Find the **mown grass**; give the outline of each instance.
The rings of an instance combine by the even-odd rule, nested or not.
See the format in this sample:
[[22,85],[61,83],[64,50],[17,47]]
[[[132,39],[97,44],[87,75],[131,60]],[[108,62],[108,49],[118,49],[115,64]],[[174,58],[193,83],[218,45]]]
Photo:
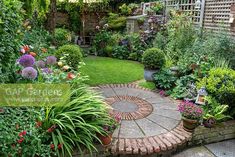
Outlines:
[[113,84],[124,83],[128,83],[143,79],[143,65],[137,62],[124,60],[115,59],[106,57],[101,57],[89,56],[83,59],[86,65],[81,68],[81,73],[89,76],[89,81],[85,82],[88,84],[93,86],[103,84]]

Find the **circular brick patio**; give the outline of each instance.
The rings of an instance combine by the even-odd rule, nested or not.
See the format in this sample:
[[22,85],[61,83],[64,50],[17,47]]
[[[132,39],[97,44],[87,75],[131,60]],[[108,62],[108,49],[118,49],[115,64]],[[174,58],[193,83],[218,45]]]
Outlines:
[[164,152],[176,149],[176,147],[181,145],[191,139],[191,134],[183,130],[180,121],[181,117],[179,112],[177,110],[177,106],[176,102],[168,98],[162,97],[157,93],[154,92],[147,89],[141,88],[135,84],[113,84],[111,85],[105,85],[96,87],[102,94],[105,98],[106,103],[112,107],[112,114],[117,114],[121,115],[122,119],[120,127],[116,129],[113,135],[113,142],[110,149],[111,149],[112,154],[135,154],[144,155],[149,154],[156,153],[160,154]]

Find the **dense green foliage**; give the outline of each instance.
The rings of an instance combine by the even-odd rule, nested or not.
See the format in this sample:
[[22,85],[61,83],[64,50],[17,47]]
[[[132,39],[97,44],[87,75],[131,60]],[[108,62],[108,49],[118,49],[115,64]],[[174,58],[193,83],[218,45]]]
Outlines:
[[67,30],[62,28],[59,28],[55,29],[55,41],[57,46],[61,46],[67,44],[71,42],[71,33]]
[[103,127],[105,125],[112,125],[112,121],[108,114],[107,106],[101,101],[100,97],[95,94],[91,91],[88,90],[87,86],[83,86],[82,84],[77,84],[79,85],[73,86],[77,89],[73,89],[71,93],[71,101],[65,104],[60,105],[47,110],[46,113],[47,117],[44,121],[46,127],[48,128],[51,126],[56,125],[56,129],[51,134],[53,142],[56,146],[61,143],[63,143],[62,156],[67,156],[67,155],[71,156],[75,148],[82,153],[84,148],[88,149],[90,153],[96,149],[94,145],[94,140],[99,140],[96,135],[96,133],[105,134]]
[[57,57],[63,59],[61,60],[65,60],[68,65],[76,70],[77,70],[77,68],[79,64],[82,60],[82,52],[80,47],[76,45],[65,45],[60,47],[59,47],[57,51],[55,52]]
[[20,44],[21,44],[20,40],[22,36],[21,31],[22,21],[21,12],[21,8],[22,4],[17,0],[10,1],[8,0],[1,0],[0,3],[0,9],[1,7],[0,16],[0,82],[14,82],[14,66],[15,60],[19,54],[19,50],[18,49]]
[[231,114],[235,114],[235,71],[231,69],[227,69],[218,68],[214,69],[211,69],[209,72],[209,76],[207,77],[205,77],[198,82],[197,87],[200,88],[204,86],[207,90],[209,94],[215,98],[220,103],[224,104],[228,104],[231,110]]
[[232,118],[231,116],[226,115],[226,113],[229,108],[229,106],[227,105],[223,105],[217,102],[215,98],[211,97],[206,97],[207,104],[203,106],[204,113],[204,117],[202,118],[206,119],[213,118],[217,121],[220,122],[224,120],[226,120]]
[[162,69],[162,70],[155,74],[154,77],[154,78],[156,82],[157,87],[159,87],[161,89],[172,89],[170,88],[174,87],[177,77],[173,75],[171,71],[167,69]]
[[122,83],[128,83],[143,79],[143,65],[140,64],[136,62],[130,61],[121,60],[103,57],[88,57],[83,59],[86,65],[81,68],[81,73],[88,75],[90,79],[85,82],[91,85],[108,84],[117,83],[115,84]]
[[163,66],[165,62],[165,58],[163,53],[162,50],[155,48],[151,48],[146,50],[144,51],[146,52],[144,52],[142,61],[146,69],[159,69]]
[[49,134],[40,126],[41,122],[45,115],[41,114],[40,109],[32,108],[8,108],[4,107],[6,108],[1,108],[0,117],[0,156],[46,156],[57,155],[50,147],[51,142],[51,138]]
[[34,27],[31,29],[26,31],[24,35],[23,44],[27,45],[31,45],[34,49],[34,50],[38,50],[37,51],[41,49],[42,48],[49,48],[52,38],[48,31],[47,32],[44,28],[40,27]]

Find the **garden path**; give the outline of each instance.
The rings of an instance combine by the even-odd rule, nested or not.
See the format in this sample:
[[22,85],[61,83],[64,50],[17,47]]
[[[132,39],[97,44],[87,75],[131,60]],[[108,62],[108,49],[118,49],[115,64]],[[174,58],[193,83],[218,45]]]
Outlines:
[[178,146],[182,145],[191,139],[191,133],[185,131],[182,127],[181,120],[180,122],[181,117],[179,111],[177,111],[177,102],[166,97],[162,97],[157,93],[147,89],[140,87],[134,83],[132,84],[120,84],[102,85],[97,87],[97,90],[101,91],[102,95],[105,97],[105,101],[113,108],[112,114],[114,115],[118,114],[121,115],[122,119],[120,127],[116,129],[113,135],[113,141],[111,146],[111,150],[112,154],[134,154],[147,155],[155,153],[160,154],[168,153],[168,152],[176,150]]

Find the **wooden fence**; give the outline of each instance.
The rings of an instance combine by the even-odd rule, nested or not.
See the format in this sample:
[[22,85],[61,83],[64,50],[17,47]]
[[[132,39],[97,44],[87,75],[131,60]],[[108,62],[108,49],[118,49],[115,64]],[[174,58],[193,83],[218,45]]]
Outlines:
[[164,0],[166,5],[166,10],[173,9],[177,9],[191,14],[194,22],[196,26],[201,27],[205,29],[215,31],[217,32],[222,29],[229,33],[230,34],[235,37],[235,0],[200,0],[201,4],[199,8],[196,5],[197,0]]

